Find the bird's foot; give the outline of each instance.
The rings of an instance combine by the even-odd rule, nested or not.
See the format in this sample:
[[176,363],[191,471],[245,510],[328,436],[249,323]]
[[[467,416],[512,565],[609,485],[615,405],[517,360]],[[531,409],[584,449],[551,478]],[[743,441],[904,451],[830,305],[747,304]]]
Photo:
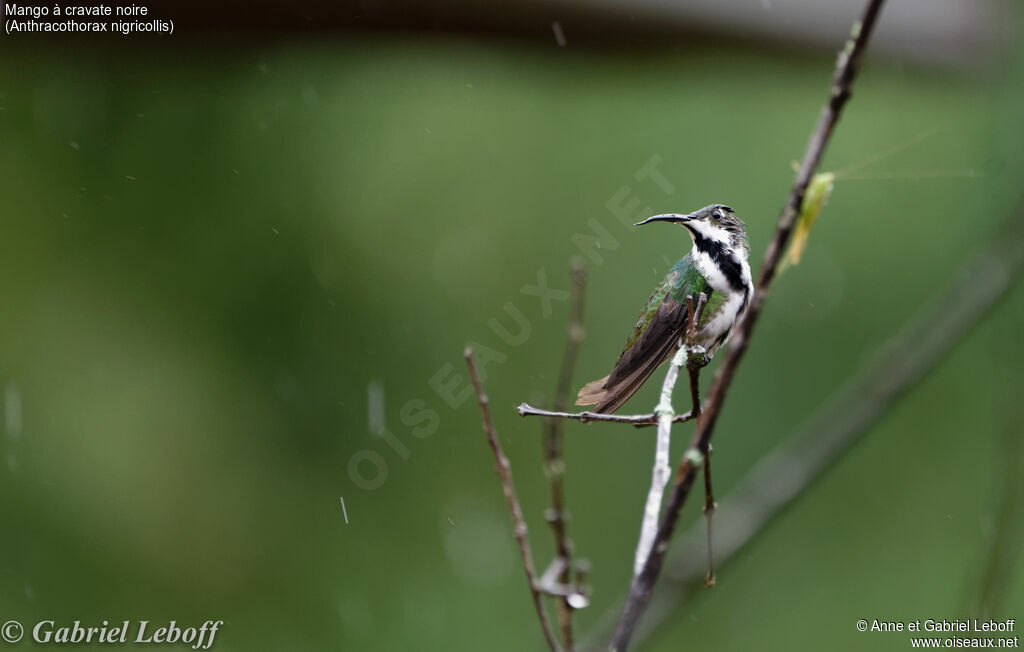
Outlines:
[[691,369],[699,369],[705,367],[710,363],[710,359],[705,348],[701,346],[694,345],[687,347],[687,366]]

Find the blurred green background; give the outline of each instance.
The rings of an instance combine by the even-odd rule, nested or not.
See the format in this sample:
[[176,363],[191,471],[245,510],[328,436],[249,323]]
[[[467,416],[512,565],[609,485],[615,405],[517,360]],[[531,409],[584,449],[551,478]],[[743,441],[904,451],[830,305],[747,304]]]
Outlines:
[[[515,404],[552,394],[564,341],[568,303],[556,297],[548,314],[523,285],[568,289],[568,262],[596,220],[603,242],[590,250],[585,340],[573,386],[606,374],[651,286],[690,245],[676,230],[625,227],[608,206],[632,202],[632,217],[728,202],[749,223],[755,272],[826,92],[832,53],[731,47],[724,40],[632,51],[543,47],[483,39],[364,36],[208,44],[183,40],[67,50],[8,45],[0,62],[0,377],[4,462],[0,469],[0,620],[227,622],[215,645],[220,650],[344,649],[523,650],[542,646],[475,403],[466,399],[461,350],[469,340],[494,350],[485,381],[528,519],[539,566],[551,557],[538,423],[516,417]],[[907,634],[858,634],[855,620],[971,617],[997,520],[1005,436],[1019,436],[1024,294],[1016,287],[984,323],[827,475],[719,572],[719,586],[689,603],[643,646],[647,649],[908,649]],[[931,135],[857,173],[896,179],[840,179],[815,231],[803,263],[780,278],[724,412],[716,441],[716,485],[723,496],[759,458],[788,436],[926,300],[935,297],[1016,205],[1022,176],[1020,55],[1011,48],[995,61],[967,70],[915,67],[870,57],[823,168],[851,167],[922,133]],[[626,589],[652,459],[653,433],[606,425],[569,424],[566,435],[571,535],[591,563],[592,605],[576,615],[582,635]],[[1024,617],[1024,572],[1018,565],[994,617]],[[516,311],[530,326],[510,345],[487,324],[493,319],[517,334]],[[674,191],[637,173],[653,160]],[[657,392],[647,386],[627,409],[646,412]],[[672,455],[679,455],[691,429],[682,426]]]

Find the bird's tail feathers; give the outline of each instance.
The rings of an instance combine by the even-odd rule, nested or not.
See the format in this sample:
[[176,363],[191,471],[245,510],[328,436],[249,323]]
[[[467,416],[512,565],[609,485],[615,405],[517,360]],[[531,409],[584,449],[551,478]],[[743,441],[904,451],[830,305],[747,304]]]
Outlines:
[[576,403],[577,406],[585,406],[597,404],[603,402],[608,394],[605,386],[608,380],[609,376],[604,377],[590,382],[583,386],[579,391]]

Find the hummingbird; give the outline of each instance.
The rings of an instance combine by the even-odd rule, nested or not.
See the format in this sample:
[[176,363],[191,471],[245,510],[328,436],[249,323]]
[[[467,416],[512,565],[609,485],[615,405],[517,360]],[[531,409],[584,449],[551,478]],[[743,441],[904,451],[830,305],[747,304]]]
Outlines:
[[702,292],[707,296],[707,302],[697,325],[695,345],[702,348],[707,361],[728,340],[734,328],[748,307],[754,291],[748,260],[749,248],[745,225],[728,205],[712,204],[689,214],[663,214],[650,217],[635,226],[656,222],[669,222],[684,227],[693,241],[691,250],[672,267],[651,295],[639,316],[612,371],[608,376],[588,383],[579,391],[577,406],[595,405],[594,412],[613,413],[627,401],[662,363],[673,357],[681,346],[689,323],[687,297],[698,298]]

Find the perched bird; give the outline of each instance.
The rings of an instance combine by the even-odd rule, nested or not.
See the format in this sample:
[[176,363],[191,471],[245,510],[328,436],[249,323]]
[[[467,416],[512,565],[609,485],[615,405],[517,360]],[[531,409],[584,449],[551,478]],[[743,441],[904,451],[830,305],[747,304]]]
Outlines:
[[671,358],[681,346],[689,321],[686,299],[691,295],[696,300],[702,292],[708,298],[697,327],[695,345],[704,347],[708,360],[727,341],[734,327],[747,308],[754,292],[748,260],[749,248],[745,225],[727,205],[714,204],[687,215],[679,214],[656,215],[640,222],[637,226],[657,221],[679,224],[687,230],[693,242],[691,250],[671,268],[661,283],[654,291],[640,315],[613,370],[608,376],[588,383],[579,391],[577,405],[596,405],[595,412],[612,413],[622,406],[663,362]]

